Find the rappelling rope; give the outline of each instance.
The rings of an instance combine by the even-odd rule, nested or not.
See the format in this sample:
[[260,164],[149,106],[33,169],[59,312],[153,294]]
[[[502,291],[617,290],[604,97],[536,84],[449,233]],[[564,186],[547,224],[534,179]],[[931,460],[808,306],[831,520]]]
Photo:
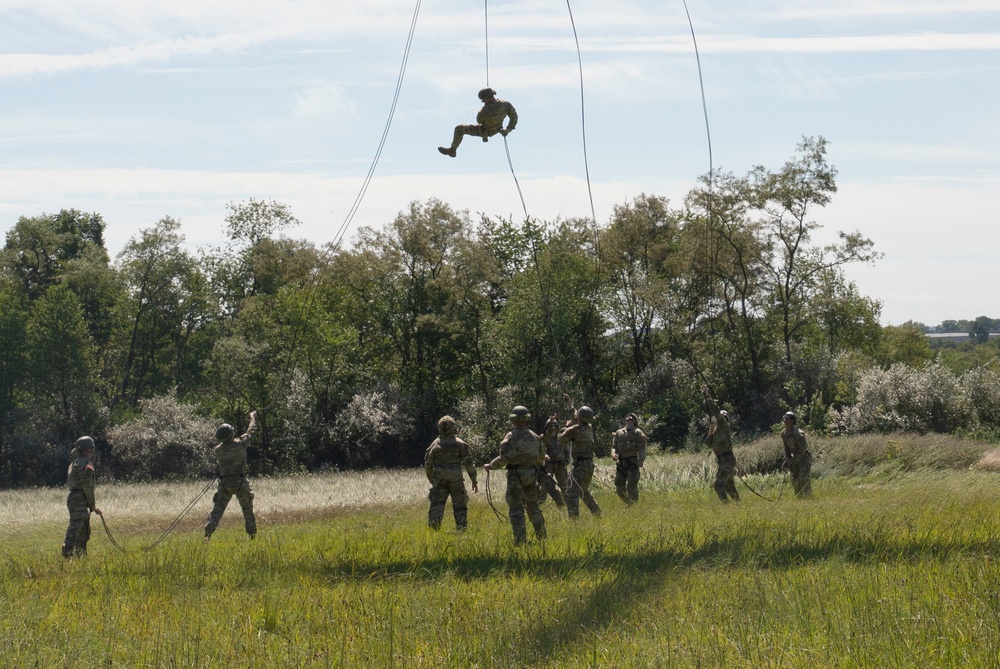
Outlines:
[[98,514],[105,532],[109,540],[116,549],[122,552],[127,552],[125,548],[114,538],[104,518],[103,514]]
[[315,299],[316,286],[324,270],[328,267],[341,243],[344,236],[360,206],[371,182],[387,139],[397,105],[411,49],[422,0],[416,0],[415,5],[390,108],[380,140],[371,164],[360,189],[347,215],[341,224],[328,248],[322,256],[322,261],[312,276],[306,292],[306,297],[299,311],[302,325],[293,325],[289,359],[280,377],[279,391],[287,382],[295,368],[299,349],[300,340],[305,330]]
[[[164,540],[177,526],[183,518],[205,494],[211,487],[216,482],[217,478],[213,478],[208,484],[184,509],[174,520],[162,534],[151,544],[143,549],[145,552],[151,550]],[[126,548],[116,540],[112,534],[103,514],[99,514],[100,519],[105,532],[109,540],[116,549],[122,552],[127,552]]]
[[596,232],[597,222],[593,199],[589,170],[589,164],[587,154],[584,83],[581,51],[570,0],[567,0],[567,7],[569,14],[575,42],[577,55],[580,85],[581,119],[581,124],[583,143],[584,163],[591,213],[591,217],[594,223]]
[[183,518],[216,482],[217,478],[213,478],[206,486],[184,509],[174,520],[168,528],[151,544],[143,549],[147,551],[151,550],[164,540],[177,526]]
[[505,523],[508,519],[498,510],[493,501],[490,481],[491,469],[486,469],[486,496],[488,503],[498,520]]
[[360,205],[371,181],[377,166],[389,132],[398,101],[412,43],[422,0],[416,0],[415,6],[395,88],[393,99],[383,132],[376,152],[360,190],[347,216],[338,230],[333,243],[334,247],[338,246]]
[[[692,39],[696,60],[706,133],[709,165],[707,200],[706,205],[708,216],[706,231],[706,273],[710,281],[714,280],[712,268],[714,261],[712,249],[712,236],[714,217],[713,195],[714,191],[714,164],[712,143],[707,102],[704,85],[704,80],[696,34],[686,0],[682,0]],[[714,374],[717,359],[716,343],[714,335],[714,317],[711,322],[713,354],[712,366]]]

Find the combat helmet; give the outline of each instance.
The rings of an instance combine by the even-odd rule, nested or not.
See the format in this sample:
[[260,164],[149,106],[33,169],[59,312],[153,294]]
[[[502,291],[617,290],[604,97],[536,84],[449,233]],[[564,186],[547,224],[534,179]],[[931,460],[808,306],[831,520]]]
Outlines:
[[525,425],[531,418],[530,411],[525,407],[521,405],[517,405],[512,409],[509,417],[512,422],[517,425]]
[[217,441],[224,442],[231,440],[233,438],[235,431],[233,427],[229,424],[222,424],[217,428],[215,436]]
[[478,96],[481,101],[485,101],[488,97],[492,96],[496,96],[496,91],[489,87],[479,90]]
[[783,416],[783,420],[786,419],[790,418],[793,422],[793,423],[797,423],[797,418],[795,413],[791,411],[787,411]]
[[73,458],[88,450],[96,451],[95,443],[92,437],[88,436],[82,436],[76,440],[70,453]]
[[454,435],[457,427],[456,422],[451,416],[445,414],[437,423],[437,427],[439,436],[447,436]]
[[577,416],[580,422],[584,423],[588,423],[592,422],[595,416],[593,409],[588,406],[581,406],[577,412]]

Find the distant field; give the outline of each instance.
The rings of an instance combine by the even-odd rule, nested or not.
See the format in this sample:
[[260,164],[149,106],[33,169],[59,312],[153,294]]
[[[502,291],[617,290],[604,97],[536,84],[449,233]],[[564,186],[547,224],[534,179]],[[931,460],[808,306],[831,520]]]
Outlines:
[[[99,487],[99,503],[126,553],[114,550],[95,516],[90,558],[67,562],[57,555],[66,517],[63,490],[0,491],[0,526],[7,540],[1,550],[0,666],[283,667],[1000,667],[1000,478],[977,467],[991,447],[939,437],[816,441],[820,462],[812,500],[796,500],[781,473],[753,473],[747,481],[775,503],[753,496],[740,484],[745,502],[723,507],[708,488],[715,465],[702,455],[658,456],[648,461],[640,505],[627,509],[609,491],[610,461],[600,464],[598,497],[605,517],[571,523],[550,504],[545,507],[550,540],[515,549],[508,525],[495,520],[481,492],[473,496],[468,533],[426,530],[426,483],[419,471],[338,474],[256,480],[260,535],[255,543],[246,539],[235,499],[212,543],[202,544],[200,528],[210,505],[208,494],[173,535],[151,552],[142,551],[206,483]],[[773,439],[741,448],[739,458],[763,471],[775,448]],[[503,480],[491,479],[496,504],[503,510]]]

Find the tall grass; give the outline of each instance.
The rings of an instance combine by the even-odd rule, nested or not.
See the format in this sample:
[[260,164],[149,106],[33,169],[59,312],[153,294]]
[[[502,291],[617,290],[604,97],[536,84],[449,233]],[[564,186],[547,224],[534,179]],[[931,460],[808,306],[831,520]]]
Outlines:
[[[261,512],[272,519],[253,543],[243,534],[236,503],[210,544],[201,543],[199,532],[182,530],[154,551],[132,549],[154,537],[123,517],[128,553],[117,553],[101,535],[93,539],[90,558],[66,562],[57,556],[60,533],[53,518],[18,527],[20,541],[5,545],[0,572],[2,666],[505,667],[988,667],[1000,666],[1000,565],[1000,517],[995,475],[970,469],[901,469],[888,478],[878,467],[863,477],[822,476],[814,485],[815,497],[800,501],[787,493],[775,504],[746,494],[742,504],[721,506],[708,486],[714,467],[701,455],[651,457],[644,474],[639,505],[626,508],[602,484],[597,491],[605,516],[571,522],[551,504],[545,507],[550,540],[515,549],[509,526],[494,519],[481,494],[473,496],[468,532],[426,530],[425,485],[418,472],[394,473],[393,492],[362,494],[378,479],[306,477],[255,481]],[[106,486],[98,500],[107,514],[158,516],[150,508],[159,493],[132,486],[129,504],[119,509]],[[781,473],[751,476],[773,499],[781,489]],[[189,488],[168,510],[183,508]],[[611,469],[605,461],[598,480],[606,481]]]

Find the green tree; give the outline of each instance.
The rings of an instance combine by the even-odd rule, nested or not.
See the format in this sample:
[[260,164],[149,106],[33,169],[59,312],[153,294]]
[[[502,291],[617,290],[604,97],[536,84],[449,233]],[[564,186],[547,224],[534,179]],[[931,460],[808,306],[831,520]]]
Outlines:
[[67,262],[85,256],[107,265],[108,260],[103,238],[105,224],[99,213],[87,214],[74,209],[60,211],[57,215],[43,214],[37,217],[21,217],[12,229],[7,233],[5,247],[0,257],[4,269],[19,286],[29,300],[38,299],[57,281]]
[[779,311],[786,362],[792,361],[792,343],[801,329],[813,319],[809,307],[816,292],[821,289],[821,279],[829,275],[830,271],[849,263],[872,262],[882,256],[873,250],[873,243],[858,232],[838,232],[839,242],[822,247],[811,245],[811,237],[820,224],[809,220],[814,208],[827,206],[836,190],[836,169],[826,162],[826,140],[821,137],[816,139],[806,138],[797,146],[797,155],[787,162],[779,172],[773,173],[758,165],[752,172],[754,207],[762,213],[762,229],[771,258],[764,266],[769,275],[770,287]]
[[27,325],[28,368],[30,381],[30,405],[34,423],[54,442],[67,443],[95,426],[98,397],[95,370],[95,352],[78,297],[65,284],[54,284],[32,305]]
[[915,367],[921,367],[933,358],[933,353],[927,338],[917,325],[910,321],[898,326],[887,326],[883,328],[882,340],[878,356],[879,362],[884,366],[900,363]]
[[615,206],[610,227],[604,234],[600,247],[602,272],[609,284],[608,310],[615,329],[623,333],[629,343],[634,374],[640,374],[655,358],[657,354],[654,343],[657,306],[669,288],[667,270],[670,255],[675,254],[679,227],[677,216],[668,210],[668,201],[664,198],[641,195],[630,203]]
[[847,280],[839,269],[829,269],[820,275],[817,289],[812,297],[809,309],[815,319],[822,337],[829,351],[834,354],[845,351],[859,351],[872,356],[877,353],[882,335],[882,328],[879,322],[881,311],[881,303],[860,294],[855,283]]
[[983,344],[988,343],[993,322],[988,316],[981,316],[976,318],[973,322],[968,335],[979,344]]
[[17,421],[18,407],[17,397],[25,388],[28,372],[26,326],[28,313],[23,303],[22,297],[14,287],[6,282],[0,282],[0,340],[3,344],[0,348],[0,485],[9,486],[14,482],[16,464],[13,460],[10,445],[10,438],[15,429]]
[[199,346],[191,345],[206,329],[211,328],[214,309],[208,293],[208,284],[192,256],[182,248],[183,238],[179,222],[167,217],[152,227],[141,231],[126,244],[116,261],[126,293],[117,306],[114,340],[113,390],[112,407],[123,402],[126,407],[136,408],[140,399],[166,393],[180,382],[197,384],[191,377],[200,375],[200,357],[207,352],[211,342],[201,341]]
[[378,304],[368,306],[371,311],[375,310],[398,360],[399,379],[417,405],[415,412],[422,424],[432,425],[445,406],[454,406],[460,388],[467,378],[468,360],[467,341],[462,335],[462,327],[456,313],[456,260],[460,243],[469,237],[471,226],[467,213],[457,213],[440,201],[433,199],[424,204],[414,202],[382,233],[363,228],[360,235],[359,249],[379,258],[389,280],[380,282],[384,290]]
[[258,295],[274,295],[287,281],[302,280],[318,264],[314,246],[308,243],[274,236],[282,231],[300,224],[288,205],[272,200],[251,200],[227,205],[226,227],[229,243],[210,252],[205,258],[206,271],[212,278],[223,308],[231,316],[235,314],[246,298]]

